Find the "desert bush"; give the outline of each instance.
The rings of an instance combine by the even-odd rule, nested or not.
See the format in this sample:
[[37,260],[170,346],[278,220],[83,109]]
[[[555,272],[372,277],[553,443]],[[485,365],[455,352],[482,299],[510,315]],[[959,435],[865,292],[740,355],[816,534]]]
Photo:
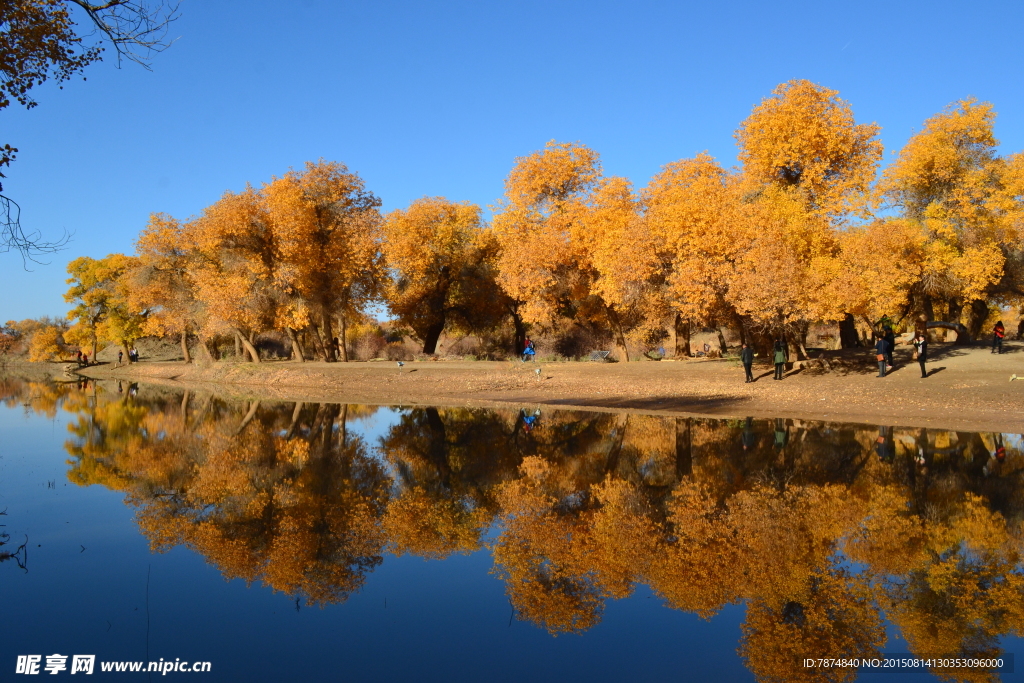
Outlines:
[[33,332],[29,347],[29,360],[35,362],[57,360],[64,351],[64,343],[60,330],[56,327],[44,327]]

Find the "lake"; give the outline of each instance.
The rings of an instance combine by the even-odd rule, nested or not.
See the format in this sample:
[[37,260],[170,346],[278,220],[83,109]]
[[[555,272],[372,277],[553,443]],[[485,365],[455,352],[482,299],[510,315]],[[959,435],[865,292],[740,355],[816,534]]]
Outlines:
[[[19,680],[18,671],[70,677],[77,655],[92,655],[98,680],[303,681],[840,681],[968,680],[1021,680],[1012,665],[1024,631],[1024,442],[1020,435],[788,420],[684,418],[526,406],[504,410],[228,400],[208,393],[115,382],[50,383],[0,379],[0,576],[3,598],[0,679]],[[209,672],[179,671],[183,663],[209,662]]]

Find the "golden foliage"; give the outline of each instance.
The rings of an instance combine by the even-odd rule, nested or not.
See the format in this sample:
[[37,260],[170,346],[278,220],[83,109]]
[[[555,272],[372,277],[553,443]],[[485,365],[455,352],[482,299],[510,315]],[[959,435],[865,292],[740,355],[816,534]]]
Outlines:
[[748,181],[756,185],[771,186],[796,190],[813,211],[835,217],[861,205],[863,195],[869,190],[882,156],[882,144],[876,139],[880,127],[874,124],[856,124],[849,104],[839,98],[837,92],[804,80],[793,80],[778,86],[771,97],[765,99],[742,124],[736,135],[740,150],[739,157]]

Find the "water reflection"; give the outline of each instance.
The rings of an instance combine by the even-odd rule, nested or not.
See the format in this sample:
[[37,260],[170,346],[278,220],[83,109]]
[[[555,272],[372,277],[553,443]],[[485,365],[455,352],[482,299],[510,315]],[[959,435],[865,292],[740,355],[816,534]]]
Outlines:
[[[875,655],[887,646],[886,623],[897,625],[909,651],[919,655],[997,656],[1002,636],[1024,632],[1022,447],[1021,436],[784,420],[720,420],[563,411],[418,408],[398,411],[378,444],[353,435],[350,424],[387,408],[317,404],[231,403],[209,395],[175,394],[147,388],[0,382],[0,401],[42,413],[71,412],[68,480],[123,491],[154,551],[185,545],[203,556],[227,577],[262,583],[311,606],[343,602],[389,552],[437,559],[487,548],[518,617],[556,634],[587,631],[600,621],[607,601],[629,596],[637,585],[647,585],[672,608],[709,618],[730,603],[747,605],[739,652],[759,680],[850,680],[855,672],[806,670],[797,663],[806,656],[862,657]],[[989,680],[994,674],[978,673],[949,680]]]

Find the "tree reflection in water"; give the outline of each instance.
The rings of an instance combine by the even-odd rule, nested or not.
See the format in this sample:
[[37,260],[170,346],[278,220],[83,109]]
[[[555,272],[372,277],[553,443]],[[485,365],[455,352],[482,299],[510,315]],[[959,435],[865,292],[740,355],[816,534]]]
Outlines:
[[[671,607],[709,618],[725,605],[743,602],[747,608],[739,651],[759,680],[850,680],[855,671],[803,669],[797,662],[808,656],[856,657],[875,656],[886,643],[885,620],[898,626],[911,652],[922,655],[987,656],[1000,654],[999,638],[1024,631],[1022,452],[1020,436],[775,420],[736,421],[550,410],[530,423],[526,411],[424,408],[404,410],[378,444],[367,444],[349,428],[350,421],[373,414],[377,407],[312,404],[229,403],[208,395],[137,392],[77,384],[34,384],[9,380],[0,383],[0,401],[51,415],[62,409],[75,415],[68,444],[70,481],[123,491],[154,551],[188,545],[228,577],[258,582],[318,606],[341,602],[358,589],[387,552],[437,559],[487,548],[518,616],[555,633],[584,632],[600,621],[605,601],[630,595],[636,585],[647,585]],[[962,680],[995,680],[983,671]]]

